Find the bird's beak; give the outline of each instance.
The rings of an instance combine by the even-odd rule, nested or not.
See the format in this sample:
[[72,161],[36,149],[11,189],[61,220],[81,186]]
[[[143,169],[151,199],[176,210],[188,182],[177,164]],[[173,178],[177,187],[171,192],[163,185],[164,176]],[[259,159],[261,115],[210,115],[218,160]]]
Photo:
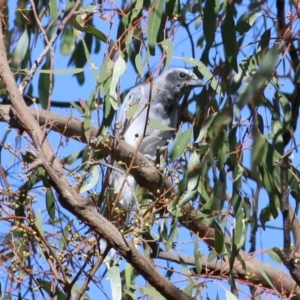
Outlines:
[[193,79],[188,82],[188,85],[191,87],[200,87],[205,86],[205,83],[201,80],[199,79],[195,76]]

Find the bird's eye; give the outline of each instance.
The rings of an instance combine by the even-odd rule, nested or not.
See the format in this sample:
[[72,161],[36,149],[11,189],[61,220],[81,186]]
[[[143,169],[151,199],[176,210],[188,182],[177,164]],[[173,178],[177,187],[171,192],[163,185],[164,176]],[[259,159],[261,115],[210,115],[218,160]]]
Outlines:
[[183,78],[187,75],[186,74],[182,72],[178,75],[182,78]]

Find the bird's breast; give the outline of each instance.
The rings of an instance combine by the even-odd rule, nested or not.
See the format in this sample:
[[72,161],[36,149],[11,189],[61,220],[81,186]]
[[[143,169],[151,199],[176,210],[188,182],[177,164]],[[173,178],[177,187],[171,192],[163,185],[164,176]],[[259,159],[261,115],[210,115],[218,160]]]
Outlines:
[[[153,104],[153,109],[150,110],[153,112],[152,117],[157,119],[159,120],[173,122],[174,120],[174,116],[176,115],[177,117],[179,106],[178,108],[178,103],[170,102],[167,102],[163,103],[154,103],[150,105],[152,106]],[[167,125],[169,126],[170,125],[166,124]]]
[[[129,127],[124,134],[124,138],[126,142],[135,147],[135,148],[140,145],[140,149],[142,153],[147,154],[154,156],[156,152],[157,147],[161,147],[165,145],[169,139],[173,137],[178,126],[178,103],[170,103],[166,105],[166,102],[159,101],[159,102],[154,101],[149,105],[145,105],[140,104],[140,107],[131,121]],[[172,128],[172,130],[159,129],[159,124],[167,126]],[[149,126],[149,121],[155,121],[154,124]]]

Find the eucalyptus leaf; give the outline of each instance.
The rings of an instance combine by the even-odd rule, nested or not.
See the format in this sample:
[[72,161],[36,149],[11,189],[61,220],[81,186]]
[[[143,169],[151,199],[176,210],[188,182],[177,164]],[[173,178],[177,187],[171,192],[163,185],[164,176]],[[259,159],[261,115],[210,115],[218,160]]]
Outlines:
[[115,63],[113,70],[113,72],[110,89],[110,94],[109,92],[110,99],[112,106],[116,111],[118,107],[118,105],[116,89],[118,83],[121,76],[125,73],[126,69],[126,63],[124,59],[123,59],[121,55],[120,54],[116,62]]
[[163,124],[159,121],[155,120],[149,120],[148,127],[154,130],[169,131],[176,131],[176,128],[173,128]]
[[161,0],[159,1],[154,1],[153,4],[152,8],[150,11],[148,21],[148,27],[147,34],[149,49],[151,55],[154,56],[155,54],[155,49],[157,42],[157,37],[159,30],[162,18],[163,9],[165,0]]
[[183,133],[181,129],[180,128],[176,135],[176,139],[174,144],[171,150],[169,155],[172,162],[178,159],[183,153],[186,149],[188,145],[191,140],[193,131],[193,127],[191,125],[188,130],[184,132]]
[[107,275],[111,285],[112,297],[113,300],[121,300],[122,298],[122,287],[119,269],[118,267],[114,265],[108,270],[108,274]]
[[29,38],[27,28],[26,26],[22,34],[17,43],[16,47],[13,52],[12,57],[12,61],[13,65],[15,68],[19,68],[20,65],[23,60],[24,59],[28,49],[29,45]]
[[274,71],[277,63],[278,57],[279,52],[281,51],[282,45],[271,48],[266,54],[263,59],[259,69],[252,77],[249,81],[245,86],[239,96],[237,100],[237,105],[240,111],[244,106],[244,105],[250,102],[250,100],[254,98],[257,91],[264,87]]
[[92,166],[90,170],[89,177],[89,182],[87,182],[83,185],[81,187],[79,192],[81,193],[85,193],[85,192],[90,190],[95,187],[95,186],[98,182],[99,178],[99,172],[97,166]]
[[161,42],[162,47],[165,52],[166,56],[166,62],[165,67],[168,68],[169,68],[173,53],[173,43],[171,39],[165,39],[165,40]]
[[46,192],[46,205],[49,216],[52,221],[56,220],[55,219],[55,199],[53,194],[52,189],[48,189]]

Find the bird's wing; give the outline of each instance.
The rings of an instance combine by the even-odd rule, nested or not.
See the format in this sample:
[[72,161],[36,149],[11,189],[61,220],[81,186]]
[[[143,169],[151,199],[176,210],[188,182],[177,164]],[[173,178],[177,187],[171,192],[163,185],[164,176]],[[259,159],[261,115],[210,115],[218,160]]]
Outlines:
[[126,111],[132,106],[139,103],[142,97],[143,92],[143,88],[142,86],[138,86],[134,88],[130,90],[130,91],[126,96],[121,107],[119,119],[120,124],[120,128],[117,133],[117,137],[123,134],[127,129],[130,124],[131,119],[127,119],[126,115]]

